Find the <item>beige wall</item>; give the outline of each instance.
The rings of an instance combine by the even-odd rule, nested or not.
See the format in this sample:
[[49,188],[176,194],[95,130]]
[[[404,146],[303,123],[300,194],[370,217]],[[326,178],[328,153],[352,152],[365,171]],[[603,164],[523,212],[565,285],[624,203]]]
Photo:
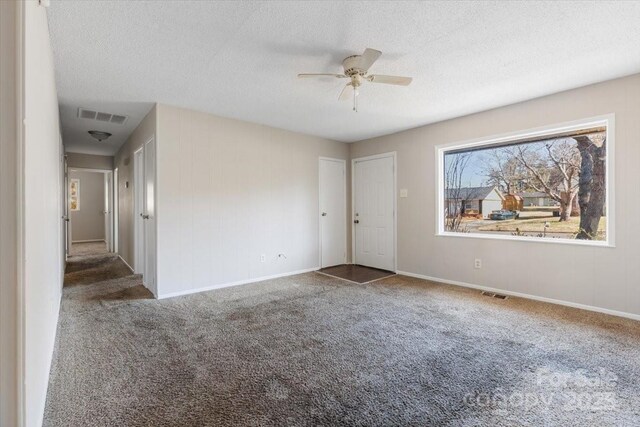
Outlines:
[[12,1],[0,1],[0,71],[0,250],[0,350],[0,404],[0,426],[14,426],[18,424],[18,379],[17,370],[18,364],[17,305],[18,301],[17,236],[18,221],[17,194],[18,170],[17,166],[18,128],[18,85],[16,69],[18,51],[17,22],[17,3]]
[[[478,285],[610,310],[640,315],[640,252],[638,245],[640,226],[637,214],[640,210],[640,189],[637,172],[640,155],[640,75],[634,75],[501,108],[352,144],[350,153],[352,158],[393,151],[397,151],[398,187],[409,189],[409,198],[398,198],[398,270],[415,274]],[[611,113],[615,114],[615,229],[616,248],[567,245],[555,243],[526,242],[435,236],[435,146],[587,118]],[[482,258],[482,269],[473,269],[474,258]]]
[[[318,208],[319,156],[348,159],[349,151],[347,144],[165,105],[158,105],[157,169],[158,290],[161,297],[194,291],[319,267],[319,213]],[[267,257],[264,263],[259,260],[262,253]],[[278,258],[279,253],[285,254],[286,258]]]
[[75,242],[81,241],[100,240],[105,240],[105,217],[104,213],[105,205],[105,177],[103,173],[99,172],[77,171],[69,171],[69,179],[79,179],[80,187],[80,210],[76,211],[70,211],[70,215],[72,231],[72,241]]
[[114,157],[112,156],[94,155],[90,154],[66,152],[68,167],[72,167],[90,169],[95,169],[112,170],[114,167]]
[[58,103],[54,75],[53,58],[48,29],[46,10],[35,1],[21,3],[24,10],[24,107],[25,112],[24,157],[24,296],[25,305],[24,322],[25,331],[24,352],[25,426],[40,426],[42,422],[57,325],[62,286],[63,262],[62,240],[62,171],[63,149],[60,136]]
[[[156,133],[156,107],[154,107],[141,122],[115,156],[114,161],[114,165],[118,170],[118,205],[119,213],[118,236],[118,251],[121,257],[132,267],[134,267],[134,214],[134,186],[138,184],[134,182],[133,166],[134,168],[134,152],[151,139]],[[127,182],[129,183],[128,189],[124,186]]]

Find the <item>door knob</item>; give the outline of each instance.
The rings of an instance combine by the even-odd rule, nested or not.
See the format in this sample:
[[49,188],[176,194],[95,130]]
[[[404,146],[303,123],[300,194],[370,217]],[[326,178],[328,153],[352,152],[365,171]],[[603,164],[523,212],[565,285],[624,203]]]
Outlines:
[[359,220],[355,219],[357,220],[354,220],[354,224],[359,224]]
[[322,214],[321,214],[323,217],[328,215],[327,214],[326,212],[322,212]]
[[145,215],[141,214],[142,218],[145,219],[149,219],[150,216],[147,214]]

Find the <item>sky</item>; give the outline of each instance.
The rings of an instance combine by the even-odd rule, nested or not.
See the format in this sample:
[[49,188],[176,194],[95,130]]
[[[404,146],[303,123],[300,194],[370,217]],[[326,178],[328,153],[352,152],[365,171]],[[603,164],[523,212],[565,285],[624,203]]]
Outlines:
[[[486,167],[491,160],[490,152],[500,148],[494,146],[479,150],[467,152],[471,156],[463,173],[461,182],[463,187],[477,187],[487,185]],[[541,156],[545,157],[548,155],[544,146],[541,142],[552,142],[552,144],[559,144],[565,142],[576,142],[570,138],[562,138],[553,140],[529,142],[524,144],[530,145],[530,149],[537,151]],[[455,158],[458,153],[445,154],[445,171],[449,161]]]
[[[462,187],[477,187],[484,186],[487,178],[484,170],[486,162],[483,158],[487,155],[482,151],[475,151],[470,153],[471,156],[462,176]],[[445,171],[448,163],[456,154],[445,155]]]

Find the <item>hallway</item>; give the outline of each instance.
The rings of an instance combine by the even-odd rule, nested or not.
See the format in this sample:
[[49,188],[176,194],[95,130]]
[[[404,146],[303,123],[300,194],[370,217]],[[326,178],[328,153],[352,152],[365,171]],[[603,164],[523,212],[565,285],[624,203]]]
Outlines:
[[106,243],[103,241],[98,242],[72,243],[69,255],[72,257],[103,254],[108,254]]
[[[90,294],[92,300],[114,300],[113,292],[120,292],[123,296],[117,299],[128,299],[127,295],[144,295],[149,298],[153,296],[143,287],[141,276],[133,273],[121,259],[114,253],[109,253],[104,242],[93,242],[89,243],[73,243],[69,258],[66,265],[63,294],[62,310],[64,310],[64,305],[67,300],[78,298],[83,299]],[[81,288],[75,288],[79,285],[88,285]]]
[[[70,401],[78,403],[91,398],[87,394],[75,395],[81,388],[74,381],[84,381],[95,373],[93,361],[86,357],[98,342],[104,343],[102,356],[125,350],[116,348],[107,340],[95,336],[96,329],[88,327],[87,324],[96,322],[108,325],[100,320],[100,312],[104,310],[116,311],[122,307],[134,304],[140,300],[152,300],[153,296],[142,284],[141,276],[133,273],[116,254],[107,252],[105,242],[73,243],[65,270],[63,294],[48,393],[45,425],[65,425],[54,421],[64,417],[64,405]],[[100,375],[109,375],[109,371],[102,371]],[[76,380],[69,381],[70,377]]]

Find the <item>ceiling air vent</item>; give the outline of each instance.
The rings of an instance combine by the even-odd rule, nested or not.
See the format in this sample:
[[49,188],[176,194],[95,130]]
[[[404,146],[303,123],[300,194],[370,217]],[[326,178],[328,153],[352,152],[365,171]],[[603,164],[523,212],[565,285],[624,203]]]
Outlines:
[[104,122],[109,122],[111,119],[112,115],[108,113],[98,112],[96,116],[96,120]]
[[126,116],[118,115],[114,114],[111,118],[110,122],[113,123],[122,125],[123,124],[124,124],[127,119],[127,117]]
[[97,114],[98,113],[94,111],[81,108],[80,107],[78,111],[78,115],[80,118],[91,119],[95,119]]
[[78,111],[78,117],[85,119],[95,120],[106,123],[111,123],[119,125],[124,125],[128,118],[127,116],[109,113],[103,112],[97,112],[89,109],[79,108]]

